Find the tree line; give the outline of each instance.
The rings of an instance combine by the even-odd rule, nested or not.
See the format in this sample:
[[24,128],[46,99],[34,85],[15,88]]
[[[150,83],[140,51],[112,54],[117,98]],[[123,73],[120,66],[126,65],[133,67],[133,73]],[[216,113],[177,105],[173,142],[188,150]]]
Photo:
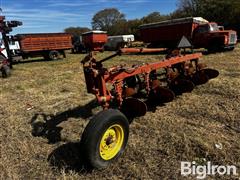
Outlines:
[[[153,12],[141,18],[127,20],[125,14],[121,13],[118,9],[114,8],[108,8],[100,11],[95,14],[92,19],[92,29],[96,29],[100,30],[107,31],[109,35],[134,34],[136,39],[139,39],[140,35],[139,34],[138,27],[143,24],[157,22],[172,19],[186,17],[197,17],[199,16],[211,21],[217,22],[218,24],[238,31],[238,34],[240,34],[240,1],[232,0],[224,1],[226,0],[178,0],[177,9],[173,12],[169,14],[164,15],[159,12]],[[85,32],[91,30],[86,27],[69,27],[63,31],[76,35],[80,35]]]

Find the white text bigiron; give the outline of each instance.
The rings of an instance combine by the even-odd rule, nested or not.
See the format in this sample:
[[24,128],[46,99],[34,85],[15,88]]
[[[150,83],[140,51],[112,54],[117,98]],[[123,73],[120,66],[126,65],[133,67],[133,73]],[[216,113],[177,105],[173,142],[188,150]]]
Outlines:
[[181,175],[184,176],[196,176],[197,179],[203,179],[207,177],[208,175],[211,176],[236,176],[238,175],[236,166],[232,165],[214,165],[209,161],[205,164],[207,165],[198,165],[195,161],[191,162],[182,161],[181,164]]

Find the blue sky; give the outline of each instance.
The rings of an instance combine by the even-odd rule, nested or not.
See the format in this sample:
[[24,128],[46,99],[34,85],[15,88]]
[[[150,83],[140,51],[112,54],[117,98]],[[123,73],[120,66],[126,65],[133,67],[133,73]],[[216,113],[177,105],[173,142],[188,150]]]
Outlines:
[[24,33],[51,32],[62,32],[66,27],[75,26],[87,27],[91,28],[91,20],[94,14],[100,10],[107,8],[115,7],[125,14],[127,19],[140,18],[154,11],[158,11],[162,14],[166,14],[175,10],[176,8],[177,0],[0,0],[0,4],[4,13],[1,14],[5,15],[7,20],[19,20],[23,22],[23,26],[15,28],[15,29],[11,34]]

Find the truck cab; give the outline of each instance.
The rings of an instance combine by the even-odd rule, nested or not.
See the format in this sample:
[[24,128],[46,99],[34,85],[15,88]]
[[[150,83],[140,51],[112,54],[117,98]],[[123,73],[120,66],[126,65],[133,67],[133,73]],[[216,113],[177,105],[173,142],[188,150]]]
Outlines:
[[237,36],[236,31],[230,30],[224,30],[223,28],[219,28],[218,24],[213,22],[209,23],[203,24],[201,24],[197,26],[193,32],[193,43],[195,48],[204,47],[206,47],[209,51],[213,52],[214,51],[218,51],[224,49],[226,49],[233,50],[237,42]]

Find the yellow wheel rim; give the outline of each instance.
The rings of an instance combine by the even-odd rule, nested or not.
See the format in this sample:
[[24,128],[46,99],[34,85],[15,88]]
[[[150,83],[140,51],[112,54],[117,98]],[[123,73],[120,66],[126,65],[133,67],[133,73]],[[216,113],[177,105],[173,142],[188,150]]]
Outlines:
[[103,135],[101,140],[100,143],[100,154],[101,158],[105,160],[109,160],[115,157],[117,154],[121,149],[124,139],[124,133],[123,129],[120,125],[116,124],[108,128]]

